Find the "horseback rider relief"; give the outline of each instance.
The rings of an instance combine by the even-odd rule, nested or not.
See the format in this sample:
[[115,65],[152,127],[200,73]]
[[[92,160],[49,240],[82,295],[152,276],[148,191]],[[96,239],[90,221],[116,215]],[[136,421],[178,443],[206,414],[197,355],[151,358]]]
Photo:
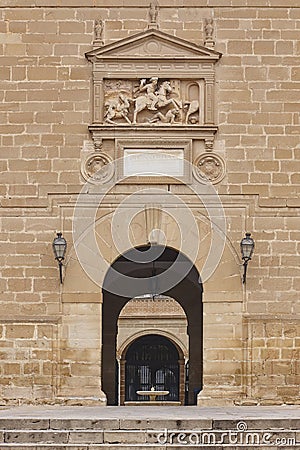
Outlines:
[[158,100],[156,91],[158,86],[158,78],[156,77],[152,77],[149,83],[146,83],[146,79],[141,79],[140,83],[139,92],[146,92],[146,96],[150,99],[152,103],[151,104],[148,108],[150,110],[154,110],[158,109],[155,106]]
[[122,88],[122,81],[116,82],[113,89],[111,83],[105,94],[105,105],[104,120],[106,124],[115,125],[136,125],[141,124],[145,125],[188,124],[195,124],[199,123],[199,117],[197,113],[199,109],[199,103],[198,99],[186,99],[183,101],[180,95],[180,81],[174,82],[156,77],[139,79],[139,85],[132,84],[130,90],[127,82],[126,90]]

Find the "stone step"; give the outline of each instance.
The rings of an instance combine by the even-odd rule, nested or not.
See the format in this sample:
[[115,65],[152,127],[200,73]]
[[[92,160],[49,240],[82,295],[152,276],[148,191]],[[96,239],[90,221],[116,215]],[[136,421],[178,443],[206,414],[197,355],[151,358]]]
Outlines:
[[252,430],[263,430],[268,429],[272,430],[285,429],[298,430],[300,425],[300,407],[299,410],[299,418],[260,417],[258,413],[257,418],[219,418],[215,419],[209,418],[197,418],[169,419],[163,418],[129,419],[113,419],[109,418],[105,419],[97,419],[73,418],[69,419],[55,418],[51,419],[47,418],[40,419],[34,418],[0,418],[0,432],[14,430],[50,431],[69,430],[160,430],[168,429],[169,430],[195,430],[228,429],[235,430],[241,422],[245,421],[247,429]]
[[[125,450],[139,449],[156,450],[170,450],[172,449],[183,450],[186,448],[198,448],[212,450],[222,450],[224,447],[228,450],[236,450],[237,447],[230,446],[222,447],[224,446],[208,445],[203,446],[187,445],[184,446],[180,445],[161,445],[139,444],[132,444],[128,445],[124,444],[89,444],[84,444],[38,444],[4,444],[0,445],[0,449],[11,450],[80,450],[104,450],[102,449],[116,450],[120,449]],[[264,447],[260,446],[256,449],[265,450],[263,449],[270,450],[270,447]],[[287,447],[279,447],[282,449],[289,448]],[[272,446],[273,450],[277,448]]]
[[[300,409],[246,409],[211,410],[166,408],[121,408],[107,409],[48,409],[34,410],[35,417],[31,416],[33,408],[2,411],[0,415],[0,450],[14,449],[21,450],[56,450],[121,449],[125,450],[140,449],[157,450],[193,448],[198,449],[232,450],[237,448],[266,450],[271,449],[300,449]],[[238,439],[238,446],[233,445]]]
[[161,446],[157,445],[153,446],[145,444],[146,445],[136,444],[127,445],[121,444],[117,445],[105,444],[95,445],[91,444],[75,445],[56,445],[47,444],[43,445],[16,445],[0,446],[0,449],[11,450],[104,450],[102,449],[117,450],[121,449],[124,450],[140,449],[155,450],[170,450],[174,449],[179,450],[184,450],[185,448],[207,450],[236,450],[245,449],[250,450],[254,449],[259,450],[285,450],[290,449],[299,450],[300,446],[298,445],[283,445],[275,446],[269,445],[265,446],[252,444],[250,445],[210,445],[204,444],[206,445],[167,445]]
[[[158,445],[152,446],[148,444],[132,444],[128,445],[122,444],[113,445],[109,444],[81,444],[83,445],[65,444],[60,445],[58,444],[46,444],[42,445],[30,444],[1,444],[0,449],[11,450],[75,450],[101,450],[105,449],[114,450],[122,449],[123,450],[142,449],[144,448],[148,450],[164,450],[174,448],[180,448],[177,446],[160,446]],[[221,450],[221,447],[211,446],[205,446],[205,449],[216,449],[216,448]]]
[[[117,445],[105,444],[96,445],[90,444],[77,445],[67,444],[58,445],[58,444],[53,445],[51,444],[37,445],[23,444],[25,445],[16,444],[4,445],[0,445],[0,450],[52,450],[104,450],[102,449],[117,450],[121,449],[124,450],[140,449],[155,450],[163,450],[175,448],[176,449],[183,449],[187,447],[179,446],[161,446],[157,445],[153,446],[146,444],[133,444],[129,445],[121,444]],[[209,446],[205,446],[205,449],[212,450],[221,450],[223,447]],[[194,446],[193,446],[193,448],[199,448]]]
[[150,433],[145,430],[135,430],[131,431],[127,430],[90,430],[86,431],[76,430],[63,430],[59,431],[45,430],[12,430],[2,432],[3,443],[0,445],[7,444],[56,444],[67,444],[71,445],[78,444],[121,444],[119,443],[142,444],[150,443],[157,438],[150,431]]
[[[239,448],[250,448],[245,445],[251,443],[251,448],[265,449],[263,444],[268,443],[267,448],[277,448],[275,442],[280,442],[280,448],[300,448],[300,424],[299,419],[282,419],[274,418],[248,419],[244,421],[233,419],[186,419],[182,420],[160,419],[139,420],[135,419],[38,419],[21,418],[17,419],[0,419],[0,449],[33,449],[37,450],[46,449],[73,449],[79,450],[108,448],[113,449],[121,448],[125,449],[140,448],[154,449],[189,448],[228,448],[238,448],[229,445],[237,439],[240,439]],[[217,445],[222,442],[222,446]],[[205,446],[201,446],[204,442]]]

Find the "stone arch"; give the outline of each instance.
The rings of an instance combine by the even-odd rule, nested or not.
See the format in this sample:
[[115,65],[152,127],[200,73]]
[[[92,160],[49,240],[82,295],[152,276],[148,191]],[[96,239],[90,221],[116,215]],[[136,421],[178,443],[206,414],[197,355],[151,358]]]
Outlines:
[[181,352],[184,358],[188,359],[188,350],[184,344],[174,334],[167,331],[156,328],[149,328],[142,331],[137,332],[133,334],[125,340],[121,346],[117,350],[117,358],[121,358],[131,344],[133,342],[140,337],[150,334],[158,334],[163,336],[172,341],[177,348],[179,352]]
[[126,357],[127,351],[133,343],[137,341],[140,338],[144,336],[156,335],[164,337],[167,339],[176,347],[179,357],[178,364],[179,362],[179,399],[181,404],[183,405],[185,400],[185,361],[188,357],[188,351],[180,340],[172,333],[167,332],[163,330],[157,329],[146,329],[146,330],[138,332],[134,334],[123,343],[118,352],[119,356],[119,368],[120,386],[119,390],[120,394],[120,404],[123,405],[125,401],[125,385],[126,381],[125,376],[125,371]]
[[[117,320],[122,309],[128,301],[137,296],[148,292],[152,268],[152,263],[144,262],[133,262],[132,252],[145,251],[150,247],[145,245],[130,250],[116,260],[112,265],[113,271],[108,270],[104,282],[103,289],[102,326],[102,362],[101,366],[102,384],[109,405],[118,404],[116,378],[117,371],[116,360],[116,348]],[[189,393],[188,404],[196,404],[196,395],[202,388],[202,336],[203,320],[202,297],[203,288],[199,274],[196,268],[186,256],[174,248],[158,246],[152,246],[158,255],[155,261],[157,271],[162,275],[167,270],[180,279],[179,267],[185,267],[189,264],[190,269],[184,278],[167,291],[161,293],[175,299],[182,307],[185,312],[188,323],[189,347]],[[127,296],[112,294],[114,283],[122,283],[122,274],[127,276]],[[138,292],[134,283],[129,278],[140,276],[146,279],[143,292],[140,284]],[[177,272],[172,273],[172,266],[177,257],[183,265],[177,267]],[[129,296],[128,287],[132,290]]]

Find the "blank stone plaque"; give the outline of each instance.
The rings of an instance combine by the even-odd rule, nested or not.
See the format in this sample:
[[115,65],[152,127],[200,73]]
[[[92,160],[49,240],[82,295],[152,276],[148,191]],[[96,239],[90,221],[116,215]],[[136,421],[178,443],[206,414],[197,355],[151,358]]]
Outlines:
[[123,170],[124,176],[136,176],[159,177],[165,176],[172,177],[184,177],[184,149],[178,149],[174,150],[170,149],[150,149],[124,149],[124,165]]

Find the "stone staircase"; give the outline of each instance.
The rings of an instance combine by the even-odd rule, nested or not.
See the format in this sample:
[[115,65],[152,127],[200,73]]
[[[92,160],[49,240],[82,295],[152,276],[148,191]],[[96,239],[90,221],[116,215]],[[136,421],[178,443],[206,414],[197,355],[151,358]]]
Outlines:
[[298,415],[287,414],[271,416],[260,413],[263,408],[258,408],[256,417],[243,414],[238,417],[231,414],[220,417],[203,414],[203,409],[198,409],[199,413],[187,418],[178,414],[172,419],[173,411],[167,419],[166,412],[160,417],[159,410],[166,408],[157,408],[157,419],[152,412],[148,418],[146,413],[139,414],[140,408],[136,411],[135,418],[127,416],[128,407],[124,407],[120,410],[124,417],[115,417],[102,418],[72,417],[66,414],[66,418],[56,418],[52,412],[53,417],[31,418],[21,414],[14,417],[5,418],[2,410],[0,418],[0,450],[15,449],[21,450],[70,449],[74,450],[103,449],[149,449],[182,449],[186,448],[201,449],[253,449],[300,449],[300,409]]

